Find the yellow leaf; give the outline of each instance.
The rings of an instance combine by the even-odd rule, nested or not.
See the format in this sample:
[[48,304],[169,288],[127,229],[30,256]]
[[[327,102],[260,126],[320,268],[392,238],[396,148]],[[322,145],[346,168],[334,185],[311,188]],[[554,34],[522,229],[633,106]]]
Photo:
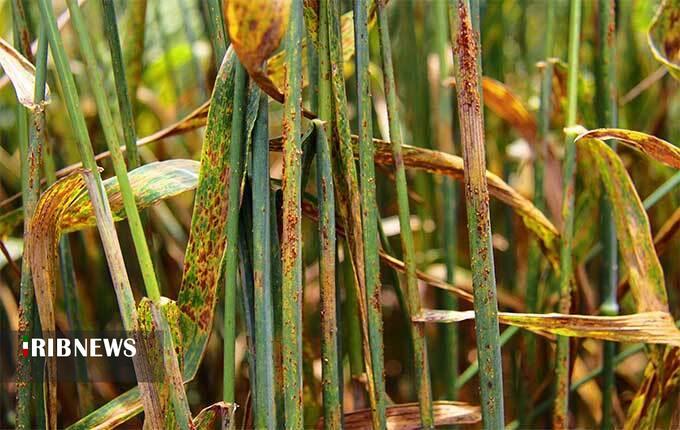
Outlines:
[[582,139],[593,138],[604,140],[610,140],[615,139],[651,157],[660,162],[676,169],[680,169],[680,149],[669,142],[651,135],[644,133],[625,129],[607,128],[596,129],[588,131],[579,127],[578,129],[581,134],[576,139],[577,142]]
[[283,95],[277,86],[269,78],[263,66],[269,57],[277,50],[286,31],[291,5],[290,0],[224,0],[224,6],[228,32],[232,46],[239,59],[249,74],[267,94],[281,103],[283,100]]

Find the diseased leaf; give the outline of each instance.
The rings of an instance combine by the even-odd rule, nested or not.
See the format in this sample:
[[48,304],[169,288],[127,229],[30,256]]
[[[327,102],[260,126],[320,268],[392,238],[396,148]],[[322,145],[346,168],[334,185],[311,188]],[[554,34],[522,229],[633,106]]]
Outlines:
[[[16,96],[20,103],[30,109],[34,109],[39,106],[34,102],[35,84],[35,67],[8,43],[4,39],[0,38],[0,64],[15,88]],[[50,94],[49,87],[45,84],[45,101],[40,104],[49,103]]]
[[[43,193],[37,204],[33,217],[30,221],[26,235],[26,249],[25,256],[30,264],[42,330],[46,333],[56,333],[54,303],[56,296],[58,242],[61,234],[58,221],[70,205],[85,189],[84,177],[80,174],[76,173],[57,182]],[[47,374],[45,396],[47,415],[47,421],[49,428],[56,428],[57,418],[57,400],[56,357],[51,357],[46,360]]]
[[[487,170],[486,177],[490,194],[512,207],[522,219],[526,227],[538,237],[550,260],[556,265],[557,251],[559,244],[559,233],[555,226],[534,205],[496,175]],[[406,145],[402,145],[402,153],[406,167],[424,170],[433,173],[448,176],[460,181],[464,179],[463,158],[438,151]],[[375,157],[376,163],[384,165],[392,165],[393,161],[390,142],[374,139],[376,152]]]
[[[160,201],[196,188],[198,180],[199,162],[192,160],[176,159],[150,163],[133,170],[128,173],[129,178],[137,206],[140,210],[151,206]],[[81,193],[68,207],[60,218],[60,227],[64,233],[72,232],[96,225],[88,194]],[[114,221],[119,221],[126,218],[125,212],[117,178],[114,176],[102,182],[107,193]],[[0,237],[11,230],[23,220],[23,210],[19,208],[0,217]]]
[[596,129],[587,131],[579,129],[581,133],[576,139],[577,143],[580,139],[595,138],[605,140],[615,139],[639,151],[660,162],[676,169],[680,169],[680,149],[669,142],[651,135],[641,132],[623,129],[608,128]]
[[143,298],[138,305],[138,318],[136,324],[137,343],[139,351],[143,353],[145,360],[144,364],[145,380],[149,381],[150,395],[154,403],[160,410],[164,428],[189,428],[192,421],[181,374],[181,356],[179,363],[176,351],[182,351],[182,342],[181,335],[178,330],[179,324],[179,311],[175,302],[163,297],[158,306],[153,303],[147,298]]
[[[232,102],[234,85],[234,65],[237,58],[231,48],[226,55],[216,81],[208,118],[208,124],[202,148],[201,161],[189,239],[185,255],[182,283],[178,296],[177,303],[182,312],[180,324],[184,339],[186,339],[183,375],[186,381],[192,379],[198,368],[212,325],[218,279],[226,242],[226,223],[227,201],[225,194],[228,188],[229,150],[231,143]],[[255,91],[250,91],[246,117],[246,136],[250,136],[257,112],[258,98]]]
[[[192,160],[177,159],[150,163],[128,172],[129,178],[137,206],[139,210],[149,207],[159,201],[196,188],[198,180],[199,162]],[[75,231],[94,224],[94,216],[88,195],[83,194],[71,206],[61,219],[61,228],[66,232]],[[104,181],[104,186],[108,196],[114,221],[119,221],[126,218],[122,197],[116,176]]]
[[[559,243],[559,234],[555,226],[533,204],[495,174],[487,171],[486,176],[490,194],[513,208],[522,219],[526,227],[540,239],[548,257],[556,269],[557,250]],[[448,176],[460,181],[464,180],[463,158],[439,151],[406,145],[402,145],[402,154],[406,168],[423,170],[435,174]],[[375,150],[375,162],[380,165],[393,166],[393,157],[390,142],[377,139],[373,139]],[[281,138],[270,139],[270,151],[280,151],[282,146]],[[352,136],[355,157],[357,157],[356,142],[357,136]]]
[[662,268],[654,248],[648,217],[630,178],[617,154],[601,140],[588,137],[577,141],[579,151],[589,151],[596,161],[598,170],[612,207],[621,258],[625,264],[631,288],[638,312],[659,311],[668,312],[668,303]]
[[[512,127],[516,128],[519,134],[526,140],[531,143],[535,143],[537,136],[537,127],[535,116],[530,114],[518,97],[503,83],[492,78],[486,76],[482,78],[482,85],[484,104],[492,111],[501,118],[509,123]],[[446,83],[454,88],[456,84],[455,79],[451,78]]]
[[663,0],[660,4],[650,26],[648,33],[648,43],[654,57],[666,66],[670,72],[676,79],[680,80],[680,0]]
[[194,427],[198,430],[211,430],[215,428],[226,429],[233,428],[234,415],[238,405],[222,402],[218,402],[201,410],[194,419],[193,422]]
[[[680,331],[676,328],[672,316],[666,312],[655,311],[612,317],[552,313],[544,314],[509,313],[499,312],[499,321],[504,324],[524,328],[542,335],[549,333],[561,336],[581,337],[618,342],[633,343],[637,342],[680,346]],[[475,311],[424,310],[412,320],[420,322],[430,322],[451,323],[474,319]]]
[[269,77],[263,67],[266,61],[279,46],[287,27],[291,6],[291,0],[225,0],[225,17],[230,40],[236,54],[248,73],[268,95],[279,102],[283,102],[283,95],[279,88]]
[[667,347],[663,352],[659,351],[658,359],[650,360],[644,370],[644,376],[635,395],[632,400],[627,412],[626,420],[624,424],[624,430],[632,430],[652,428],[669,428],[668,424],[664,425],[657,421],[663,403],[670,404],[674,410],[677,406],[671,394],[677,392],[678,384],[680,384],[680,349]]
[[[61,219],[69,210],[72,204],[88,189],[88,193],[96,198],[92,205],[97,213],[96,220],[125,329],[131,329],[136,318],[134,302],[124,263],[108,206],[99,197],[99,192],[90,171],[81,170],[56,182],[43,193],[37,204],[34,214],[29,223],[27,234],[25,256],[30,264],[42,328],[45,333],[55,333],[55,323],[54,304],[56,291],[58,243],[62,232]],[[56,376],[56,361],[47,359],[48,379],[46,397],[49,427],[54,429],[57,423]],[[143,396],[147,416],[152,417],[152,423],[158,424],[158,416],[155,412],[155,404]],[[144,357],[141,353],[133,358],[136,372],[142,371]],[[147,393],[149,388],[146,383],[140,382],[141,393]]]
[[142,411],[142,405],[140,399],[140,394],[139,387],[134,387],[105,404],[73,424],[66,428],[70,430],[112,429],[127,421]]
[[[354,39],[353,12],[349,11],[341,16],[340,24],[341,26],[342,48],[342,53],[343,67],[339,69],[341,73],[345,67],[352,68],[351,61],[354,55]],[[285,74],[284,52],[280,52],[271,57],[267,64],[267,73],[271,81],[275,84],[277,88],[282,88]],[[307,62],[308,61],[307,48],[307,38],[302,39],[302,57],[303,85],[308,85],[309,81]]]
[[[461,402],[449,401],[435,401],[433,404],[433,415],[436,426],[458,425],[479,423],[481,419],[480,407]],[[392,405],[386,407],[387,429],[402,430],[408,429],[413,430],[421,428],[421,421],[418,403],[408,403],[404,404]],[[371,414],[370,409],[362,409],[344,414],[343,428],[355,430],[367,430],[372,428]],[[318,427],[320,428],[323,422],[322,420]]]

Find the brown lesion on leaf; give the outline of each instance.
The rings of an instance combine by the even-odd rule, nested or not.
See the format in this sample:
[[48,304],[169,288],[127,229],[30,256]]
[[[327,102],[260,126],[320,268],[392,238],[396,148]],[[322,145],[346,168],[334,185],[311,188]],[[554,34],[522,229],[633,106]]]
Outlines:
[[477,59],[478,51],[476,39],[472,27],[468,9],[463,0],[458,0],[458,7],[457,5],[459,19],[458,24],[458,30],[456,38],[455,52],[459,58],[460,77],[462,82],[459,84],[458,95],[461,101],[461,107],[478,112],[480,109],[480,99],[477,82],[478,82]]

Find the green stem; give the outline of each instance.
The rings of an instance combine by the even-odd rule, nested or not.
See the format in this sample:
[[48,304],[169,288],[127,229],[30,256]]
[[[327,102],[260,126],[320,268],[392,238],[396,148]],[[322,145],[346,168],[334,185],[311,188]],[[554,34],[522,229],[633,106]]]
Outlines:
[[[333,67],[329,65],[333,97],[332,102],[335,131],[338,143],[336,168],[334,174],[339,209],[346,215],[347,249],[354,275],[354,291],[350,300],[357,305],[358,313],[347,316],[354,320],[359,320],[364,367],[368,395],[371,408],[371,416],[374,427],[379,428],[384,425],[384,415],[379,412],[373,369],[366,298],[366,285],[360,188],[356,167],[348,113],[348,106],[342,67]],[[319,10],[326,10],[328,33],[328,56],[331,64],[343,64],[342,33],[340,19],[340,2],[332,2],[324,0],[320,5],[327,5]],[[319,59],[327,55],[319,51]],[[357,383],[356,393],[358,398],[360,390]],[[349,322],[350,328],[354,327],[353,322]],[[324,73],[320,66],[320,73]]]
[[[446,267],[446,280],[450,283],[454,283],[457,254],[457,187],[453,178],[445,177],[441,186],[443,199],[442,203],[443,231],[442,245],[444,249],[444,263]],[[445,389],[446,399],[455,400],[458,394],[457,381],[459,366],[459,352],[458,327],[454,324],[447,324],[439,327],[443,335],[443,361],[445,365]],[[438,98],[437,138],[439,150],[455,153],[454,142],[452,92],[448,86],[437,85],[436,94]],[[436,52],[439,62],[439,81],[445,79],[450,73],[448,62],[450,48],[447,43],[448,37],[447,3],[443,1],[435,1],[433,5]],[[456,310],[458,306],[458,301],[455,295],[443,291],[439,294],[443,309]]]
[[[560,257],[560,302],[559,309],[560,313],[569,314],[571,301],[572,257],[572,251],[574,220],[575,164],[576,149],[574,140],[576,136],[572,133],[567,133],[565,137],[565,155],[563,173],[563,181],[564,185],[562,207],[563,224]],[[578,88],[579,48],[579,42],[581,23],[581,0],[572,0],[570,3],[568,65],[567,111],[566,126],[573,126],[576,121]],[[569,337],[559,336],[557,340],[556,367],[556,397],[553,424],[555,428],[568,428],[569,393],[568,389],[570,377]]]
[[[460,127],[460,132],[465,170],[465,192],[473,284],[478,359],[482,365],[480,376],[482,416],[484,428],[501,428],[504,420],[502,366],[498,320],[498,310],[489,214],[489,196],[485,174],[486,170],[483,121],[480,85],[481,62],[480,55],[481,47],[472,25],[470,4],[468,0],[459,0],[456,7],[453,2],[449,2],[449,18],[455,25],[451,32],[454,47],[455,75],[458,85],[458,104]],[[480,6],[475,1],[473,5],[475,10]]]
[[[546,19],[544,53],[544,66],[541,73],[540,102],[538,116],[538,149],[535,153],[534,164],[534,195],[533,200],[534,204],[539,210],[544,211],[546,206],[544,191],[544,176],[545,162],[548,149],[548,137],[550,130],[551,103],[553,71],[553,63],[548,59],[552,56],[553,48],[553,35],[555,19],[555,2],[546,2]],[[542,253],[537,240],[531,238],[528,259],[528,267],[525,305],[528,312],[539,312],[539,289],[543,272]],[[530,379],[527,383],[531,388],[538,379],[535,372],[531,371],[531,367],[538,359],[536,351],[537,341],[536,336],[532,333],[525,332],[523,337],[526,345],[527,360],[525,366]],[[522,425],[530,425],[523,413],[520,417]],[[525,396],[528,402],[529,397]]]
[[[617,107],[615,61],[615,7],[614,0],[598,0],[598,53],[596,57],[595,71],[596,91],[596,110],[598,127],[617,127]],[[602,201],[602,241],[604,250],[603,255],[603,281],[600,292],[601,298],[600,314],[607,316],[613,316],[618,314],[617,290],[618,278],[618,262],[616,228],[613,217],[611,204],[608,199],[603,196]],[[602,421],[601,428],[606,430],[613,429],[612,395],[615,388],[614,357],[616,353],[616,344],[612,342],[604,342],[603,346]],[[616,145],[615,141],[609,141],[613,149]]]
[[342,389],[340,377],[337,328],[336,289],[336,268],[335,263],[336,243],[334,190],[331,167],[330,149],[325,130],[325,124],[319,120],[314,120],[316,139],[317,160],[316,171],[319,218],[319,231],[321,252],[320,259],[320,273],[319,277],[321,300],[321,319],[322,337],[321,341],[324,424],[324,429],[340,429],[342,425],[342,411],[340,402]]
[[[398,104],[392,59],[391,44],[388,21],[385,8],[385,1],[381,0],[378,4],[377,10],[384,85],[389,123],[389,131],[395,165],[395,176],[401,241],[406,272],[406,290],[409,316],[413,317],[419,313],[421,308],[421,302],[416,275],[415,248],[413,234],[410,224],[410,213],[407,184],[401,146],[403,140],[397,108]],[[424,329],[424,323],[412,323],[410,325],[412,333],[416,387],[420,404],[421,425],[425,428],[434,428],[432,409],[432,397],[427,348]]]
[[[95,161],[91,143],[84,118],[80,106],[75,83],[56,22],[54,12],[48,0],[40,0],[39,5],[42,23],[46,26],[50,48],[56,67],[58,77],[63,93],[62,95],[74,133],[83,165],[89,171],[94,183],[93,191],[97,195],[89,194],[92,201],[99,201],[103,205],[102,210],[95,211],[95,217],[104,225],[108,223],[107,219],[112,218],[108,199],[103,197],[106,193],[103,187],[100,174]],[[135,307],[134,298],[128,282],[114,283],[114,285],[125,330],[132,330],[135,317]],[[114,248],[118,242],[114,230],[107,233],[106,239],[115,242]],[[101,221],[98,217],[103,217]],[[123,274],[125,279],[127,274]]]
[[225,27],[222,8],[220,0],[205,0],[207,2],[209,18],[211,23],[210,27],[211,27],[214,34],[210,41],[213,45],[215,59],[215,64],[219,67],[226,52],[228,43],[227,40],[227,33]]
[[273,191],[270,184],[270,205],[274,210],[271,211],[270,229],[271,231],[271,248],[270,252],[271,270],[271,286],[273,301],[274,338],[273,345],[275,372],[274,378],[275,382],[276,426],[279,430],[285,429],[284,404],[283,374],[282,347],[283,326],[282,307],[282,278],[281,255],[279,235],[279,224],[278,220],[280,217],[278,201],[277,197],[280,191]]
[[[44,124],[44,109],[41,105],[32,115],[24,106],[17,104],[18,122],[17,130],[21,159],[21,182],[24,216],[24,241],[29,235],[29,225],[37,204],[40,187],[40,170],[41,150],[44,145],[44,140],[40,131]],[[31,396],[37,394],[35,385],[31,383],[33,373],[30,364],[25,361],[18,350],[17,361],[17,429],[31,428]],[[19,301],[19,336],[27,335],[32,337],[34,329],[33,319],[34,307],[34,295],[30,264],[27,258],[22,259]],[[31,59],[30,36],[22,3],[15,0],[12,3],[12,12],[14,36],[18,51]],[[41,29],[41,39],[42,57],[37,58],[36,83],[34,97],[37,104],[44,100],[47,45],[44,30]],[[31,119],[30,131],[28,126],[29,115]]]
[[136,204],[116,131],[116,126],[113,120],[103,82],[98,66],[91,41],[88,34],[85,19],[76,0],[67,0],[73,26],[79,41],[81,52],[85,60],[87,73],[95,99],[99,116],[107,145],[111,154],[111,158],[119,184],[128,221],[148,297],[156,304],[160,299],[160,293],[144,231]]
[[115,5],[113,0],[102,0],[102,6],[105,29],[105,33],[111,55],[111,60],[116,89],[117,98],[120,111],[126,151],[127,162],[129,169],[134,169],[140,165],[139,155],[136,145],[136,136],[133,112],[128,90],[128,86],[116,19]]
[[284,138],[283,163],[284,174],[282,180],[283,204],[282,269],[283,278],[282,289],[283,324],[282,345],[285,423],[287,428],[303,428],[302,357],[302,260],[301,237],[301,148],[300,132],[301,128],[302,46],[303,21],[301,0],[292,0],[291,4],[290,19],[285,42],[286,71],[285,98],[283,122]]
[[385,391],[381,299],[381,290],[379,272],[377,213],[374,154],[375,149],[372,140],[372,126],[369,68],[367,0],[355,0],[354,5],[355,56],[357,85],[357,118],[359,126],[359,145],[360,182],[364,249],[365,290],[367,307],[369,338],[376,404],[376,416],[378,421],[374,425],[379,429],[384,429],[386,425],[385,410],[386,406]]
[[361,327],[357,315],[359,315],[359,307],[357,297],[353,288],[354,280],[353,270],[351,262],[349,258],[349,246],[346,242],[343,248],[345,259],[342,263],[342,276],[343,286],[346,292],[345,305],[345,313],[344,320],[347,321],[346,327],[347,339],[346,341],[348,358],[352,380],[356,381],[360,377],[363,372],[362,340]]
[[653,192],[643,201],[643,205],[647,210],[656,204],[673,189],[680,184],[680,172],[677,172],[672,176],[660,186]]
[[[479,364],[478,360],[476,360],[466,368],[460,375],[457,379],[456,384],[456,389],[460,389],[465,386],[465,384],[477,374],[479,370]],[[500,336],[500,343],[501,347],[505,345],[519,330],[519,327],[511,326],[506,329]]]
[[227,173],[229,177],[226,231],[227,243],[224,259],[224,328],[223,401],[230,402],[235,402],[235,372],[236,302],[238,250],[237,244],[239,225],[239,207],[241,184],[242,180],[243,156],[242,152],[245,140],[245,119],[247,100],[248,76],[242,64],[237,60],[234,81],[233,109],[230,144],[229,149],[229,168]]
[[271,256],[270,249],[271,233],[269,183],[268,112],[268,101],[266,95],[262,94],[259,103],[259,109],[253,134],[252,163],[253,243],[254,301],[256,365],[254,423],[256,428],[276,429],[276,413],[274,383],[273,340],[273,315],[271,281]]

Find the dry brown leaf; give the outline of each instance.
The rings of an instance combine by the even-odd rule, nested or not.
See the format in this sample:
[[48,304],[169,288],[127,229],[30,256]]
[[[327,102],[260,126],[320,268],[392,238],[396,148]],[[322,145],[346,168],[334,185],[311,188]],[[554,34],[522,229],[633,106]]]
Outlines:
[[[581,337],[618,342],[662,344],[676,346],[680,346],[680,331],[676,327],[670,313],[658,311],[654,312],[645,312],[622,316],[610,317],[554,313],[542,314],[514,313],[498,312],[500,323],[524,328],[542,335],[549,333],[556,335],[572,337]],[[423,322],[451,323],[475,319],[475,311],[465,311],[429,310],[425,309],[412,321]]]
[[[20,103],[30,109],[34,109],[39,106],[34,102],[35,86],[35,67],[23,56],[8,43],[4,39],[0,38],[0,64],[15,88],[16,96]],[[50,94],[49,87],[45,84],[45,101],[41,104],[48,103]]]

